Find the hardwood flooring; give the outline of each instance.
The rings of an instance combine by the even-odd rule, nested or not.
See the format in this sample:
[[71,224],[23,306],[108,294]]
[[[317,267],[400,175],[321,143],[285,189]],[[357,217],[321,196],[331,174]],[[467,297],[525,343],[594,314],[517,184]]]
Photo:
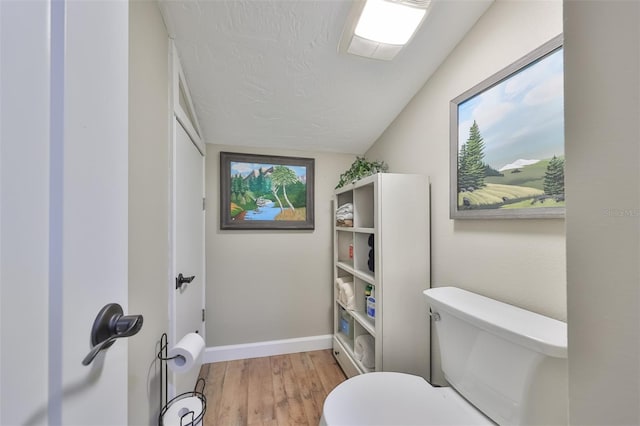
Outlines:
[[207,399],[207,405],[203,426],[279,426],[300,425],[317,426],[321,417],[323,402],[329,392],[346,378],[329,350],[324,350],[214,363],[202,365],[200,376],[206,379],[205,395]]

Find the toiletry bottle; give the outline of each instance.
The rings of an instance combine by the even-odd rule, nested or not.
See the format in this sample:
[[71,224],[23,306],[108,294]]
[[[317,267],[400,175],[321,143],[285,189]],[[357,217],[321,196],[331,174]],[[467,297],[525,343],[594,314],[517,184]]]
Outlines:
[[367,284],[365,287],[364,294],[364,304],[365,308],[364,309],[366,313],[366,307],[369,295],[370,297],[371,295],[371,291],[373,287],[371,284]]
[[367,316],[372,319],[375,319],[375,288],[372,288],[370,294],[371,295],[367,297],[366,310]]

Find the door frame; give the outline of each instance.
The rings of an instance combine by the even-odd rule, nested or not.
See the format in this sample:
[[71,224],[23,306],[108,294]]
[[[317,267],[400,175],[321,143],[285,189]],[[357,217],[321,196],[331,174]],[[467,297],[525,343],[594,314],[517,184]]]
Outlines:
[[[169,57],[170,77],[169,100],[171,145],[170,166],[170,182],[169,243],[170,247],[169,260],[168,287],[169,331],[168,342],[169,346],[175,345],[182,336],[176,336],[176,295],[175,280],[178,273],[176,263],[177,256],[176,252],[177,184],[176,163],[178,126],[182,127],[202,156],[204,171],[206,147],[201,137],[201,132],[192,100],[174,41],[170,39]],[[203,256],[202,297],[202,309],[205,310],[206,300],[206,272],[205,239],[203,238],[202,252]],[[170,398],[176,395],[175,383],[169,383],[168,393]],[[206,336],[205,322],[202,322],[202,338]],[[205,182],[203,173],[203,202],[204,204]],[[202,218],[204,230],[205,215],[203,210]]]

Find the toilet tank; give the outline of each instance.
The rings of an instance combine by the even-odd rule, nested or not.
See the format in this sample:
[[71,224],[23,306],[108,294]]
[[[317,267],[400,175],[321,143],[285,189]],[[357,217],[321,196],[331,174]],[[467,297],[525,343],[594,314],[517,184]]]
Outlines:
[[501,425],[562,425],[568,423],[567,334],[565,323],[507,304],[454,287],[431,288],[424,291],[433,318],[440,347],[441,365],[447,381],[464,397],[491,419]]

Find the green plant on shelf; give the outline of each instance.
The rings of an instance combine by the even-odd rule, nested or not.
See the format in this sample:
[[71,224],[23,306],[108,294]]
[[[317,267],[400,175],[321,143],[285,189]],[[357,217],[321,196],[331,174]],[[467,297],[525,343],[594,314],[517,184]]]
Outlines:
[[367,161],[364,156],[362,157],[356,157],[356,159],[349,169],[340,175],[339,181],[335,189],[340,188],[347,184],[353,183],[365,177],[378,173],[382,173],[388,171],[388,165],[383,162],[385,161]]

